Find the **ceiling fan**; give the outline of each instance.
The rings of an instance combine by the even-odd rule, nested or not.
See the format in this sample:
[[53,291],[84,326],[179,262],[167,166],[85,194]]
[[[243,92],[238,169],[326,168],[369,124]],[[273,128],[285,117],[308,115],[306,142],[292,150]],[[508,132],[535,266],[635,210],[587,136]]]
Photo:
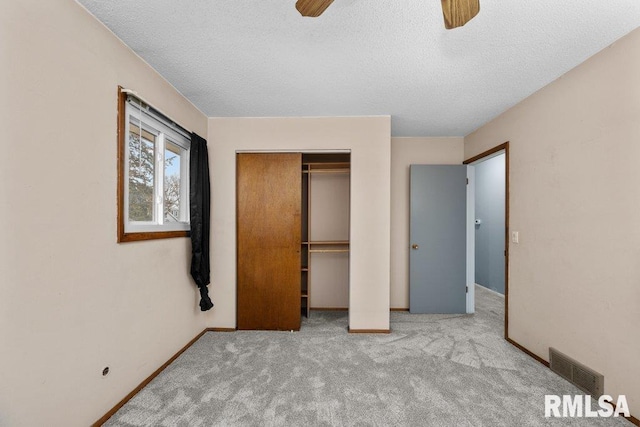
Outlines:
[[[445,25],[445,28],[450,29],[462,26],[478,14],[480,7],[479,0],[441,0],[442,7]],[[296,5],[296,9],[300,12],[302,16],[313,17],[318,17],[331,5],[334,0],[297,0]]]

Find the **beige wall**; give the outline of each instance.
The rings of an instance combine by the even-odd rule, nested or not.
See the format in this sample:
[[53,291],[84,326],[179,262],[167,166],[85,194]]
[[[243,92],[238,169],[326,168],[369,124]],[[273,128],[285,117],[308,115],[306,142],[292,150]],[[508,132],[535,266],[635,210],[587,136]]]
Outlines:
[[[186,127],[206,136],[207,119],[73,0],[24,0],[0,2],[0,80],[2,96],[0,115],[4,132],[0,165],[0,426],[87,426],[101,416],[205,327],[206,318],[197,311],[196,289],[188,277],[189,239],[178,239],[116,244],[116,114],[117,84],[133,89]],[[106,365],[112,369],[107,378],[100,374]]]
[[391,138],[391,145],[391,285],[390,308],[401,308],[405,309],[409,307],[409,192],[409,165],[414,164],[461,164],[463,160],[463,138],[443,138],[425,137],[423,138]]
[[637,336],[640,318],[640,166],[640,28],[625,37],[465,138],[465,158],[470,157],[506,141],[510,141],[510,230],[520,232],[520,244],[510,244],[509,314],[509,336],[544,359],[548,359],[548,347],[553,346],[605,375],[606,394],[625,394],[636,418],[640,413],[640,341]]
[[[309,232],[311,241],[336,241],[349,240],[350,173],[309,173],[310,185],[310,221]],[[311,253],[310,257],[309,286],[309,301],[311,308],[347,308],[349,304],[349,253]],[[345,249],[338,247],[329,247],[326,249]]]
[[213,290],[219,304],[211,326],[222,327],[236,327],[236,266],[235,157],[237,151],[270,150],[306,151],[311,150],[351,150],[351,197],[349,325],[353,329],[389,329],[389,297],[390,185],[390,116],[378,117],[310,118],[210,118],[209,123],[209,137],[213,200],[212,209],[212,250]]

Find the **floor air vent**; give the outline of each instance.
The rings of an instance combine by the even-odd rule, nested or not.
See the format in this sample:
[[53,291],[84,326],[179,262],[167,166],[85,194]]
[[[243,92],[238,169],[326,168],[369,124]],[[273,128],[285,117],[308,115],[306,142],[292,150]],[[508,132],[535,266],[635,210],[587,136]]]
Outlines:
[[604,393],[604,376],[585,366],[555,349],[550,347],[549,352],[550,369],[596,399]]

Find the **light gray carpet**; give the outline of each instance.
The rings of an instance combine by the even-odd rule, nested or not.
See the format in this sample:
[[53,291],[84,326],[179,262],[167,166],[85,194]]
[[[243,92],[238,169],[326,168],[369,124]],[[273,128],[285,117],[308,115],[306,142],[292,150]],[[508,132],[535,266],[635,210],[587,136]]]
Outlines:
[[391,313],[392,334],[387,335],[347,334],[347,312],[312,312],[311,319],[305,319],[300,333],[239,331],[230,333],[207,333],[109,420],[107,426],[444,426],[632,425],[623,419],[544,419],[544,394],[582,394],[579,390],[506,342],[502,337],[504,299],[477,286],[477,311],[475,315],[413,315],[402,312]]

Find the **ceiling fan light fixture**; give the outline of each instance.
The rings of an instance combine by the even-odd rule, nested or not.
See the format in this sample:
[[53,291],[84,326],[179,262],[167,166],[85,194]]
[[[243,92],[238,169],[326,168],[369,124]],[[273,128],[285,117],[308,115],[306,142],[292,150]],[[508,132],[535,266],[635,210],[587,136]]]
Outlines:
[[318,17],[332,4],[333,0],[297,0],[296,4],[296,8],[302,16],[311,17]]
[[444,19],[446,29],[451,29],[463,26],[477,15],[480,9],[479,0],[441,0]]

